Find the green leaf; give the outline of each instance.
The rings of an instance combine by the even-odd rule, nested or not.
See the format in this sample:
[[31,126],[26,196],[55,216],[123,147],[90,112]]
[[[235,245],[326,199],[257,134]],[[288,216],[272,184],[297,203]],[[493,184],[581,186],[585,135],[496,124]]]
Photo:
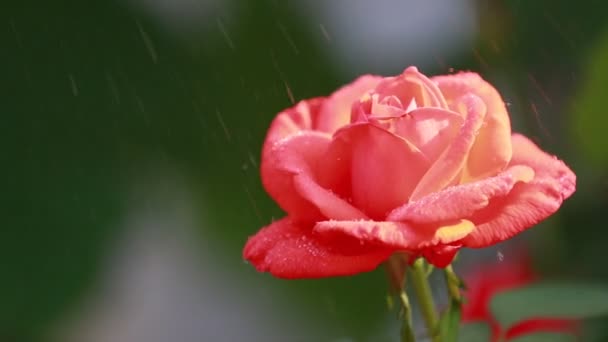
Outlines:
[[458,333],[460,326],[461,311],[461,307],[460,303],[456,301],[452,301],[446,311],[442,315],[440,319],[440,332],[442,337],[442,341],[447,342],[457,342]]
[[567,334],[551,333],[539,333],[537,334],[527,335],[512,339],[509,340],[509,342],[574,342],[578,340],[575,336]]
[[590,284],[546,283],[542,283],[505,292],[495,295],[491,302],[491,309],[497,319],[503,326],[507,327],[519,321],[533,317],[562,318],[589,318],[608,314],[608,287]]
[[458,336],[458,342],[485,342],[490,340],[491,334],[489,326],[485,323],[471,323],[469,324],[465,324],[461,326]]

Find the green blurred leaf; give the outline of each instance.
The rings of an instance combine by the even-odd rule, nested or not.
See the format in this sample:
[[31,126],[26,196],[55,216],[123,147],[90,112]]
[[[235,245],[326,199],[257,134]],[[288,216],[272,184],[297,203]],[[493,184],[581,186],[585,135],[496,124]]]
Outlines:
[[514,342],[568,342],[577,341],[577,338],[575,336],[567,334],[549,333],[540,333],[538,334],[528,335],[513,339],[508,340]]
[[590,284],[546,283],[542,283],[501,293],[493,297],[491,304],[491,309],[498,321],[504,326],[510,326],[519,321],[532,317],[571,318],[588,318],[608,314],[608,287]]
[[472,323],[468,324],[461,325],[460,330],[458,336],[458,341],[463,342],[484,342],[489,341],[491,336],[490,329],[488,325],[484,323]]

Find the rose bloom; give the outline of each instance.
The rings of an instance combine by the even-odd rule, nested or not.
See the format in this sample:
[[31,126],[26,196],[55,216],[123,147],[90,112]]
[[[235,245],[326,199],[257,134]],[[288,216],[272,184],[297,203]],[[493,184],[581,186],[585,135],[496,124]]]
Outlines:
[[504,341],[531,334],[545,332],[563,333],[580,337],[581,325],[579,321],[572,319],[566,319],[531,317],[515,324],[510,327],[501,327],[490,311],[490,303],[494,295],[503,291],[525,286],[538,280],[526,253],[518,253],[516,257],[506,259],[501,263],[477,265],[475,269],[463,276],[467,289],[465,293],[466,300],[463,306],[462,322],[485,322],[489,324],[492,332],[491,341],[501,341],[501,336],[504,335]]
[[278,114],[268,130],[261,157],[261,177],[265,189],[288,215],[266,226],[248,240],[243,254],[256,268],[282,278],[312,278],[349,275],[372,270],[396,251],[408,252],[413,256],[423,256],[438,268],[447,266],[461,247],[479,248],[489,246],[512,237],[554,213],[575,190],[575,175],[562,161],[542,151],[530,140],[519,134],[511,134],[510,121],[504,102],[496,90],[475,73],[463,73],[429,78],[410,66],[401,75],[393,77],[363,76],[329,96],[305,100]]

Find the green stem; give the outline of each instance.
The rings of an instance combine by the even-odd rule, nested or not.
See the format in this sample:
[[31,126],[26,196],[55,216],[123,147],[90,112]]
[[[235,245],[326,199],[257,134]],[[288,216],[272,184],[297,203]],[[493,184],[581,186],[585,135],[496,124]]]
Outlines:
[[401,342],[415,342],[415,338],[414,333],[412,322],[411,307],[406,293],[403,289],[399,296],[402,305],[403,313],[403,323],[401,331]]
[[426,274],[427,278],[431,275],[434,269],[434,266],[429,264],[428,266],[427,264],[427,269]]
[[413,264],[411,281],[413,285],[421,310],[426,326],[427,330],[432,342],[440,342],[440,336],[438,333],[438,323],[437,314],[435,310],[435,306],[430,287],[426,274],[426,271],[424,265],[424,261],[422,258],[418,258]]
[[448,265],[444,270],[445,273],[447,286],[449,295],[452,301],[461,304],[462,298],[459,287],[460,281],[453,269],[451,265]]
[[404,289],[405,281],[405,271],[407,264],[403,256],[403,255],[396,253],[390,257],[385,264],[391,290],[390,292],[397,295],[401,304],[401,316],[403,320],[401,331],[401,342],[415,342],[415,337],[412,322],[411,305],[408,297]]

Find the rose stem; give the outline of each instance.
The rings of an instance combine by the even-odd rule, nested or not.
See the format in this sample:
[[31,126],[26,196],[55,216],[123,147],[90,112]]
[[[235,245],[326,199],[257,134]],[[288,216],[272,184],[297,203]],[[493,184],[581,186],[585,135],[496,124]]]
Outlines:
[[386,263],[386,268],[390,286],[393,293],[398,294],[402,309],[401,313],[403,320],[401,331],[401,342],[415,342],[415,338],[412,323],[411,307],[408,296],[404,289],[405,277],[405,273],[404,271],[407,264],[405,263],[404,256],[399,254],[393,254]]
[[400,300],[402,305],[403,315],[403,322],[401,330],[401,342],[415,342],[415,338],[412,323],[411,312],[411,308],[408,297],[405,291],[403,289],[399,295]]
[[440,336],[437,332],[437,315],[435,310],[435,306],[424,265],[424,261],[422,258],[418,258],[413,264],[412,269],[411,267],[412,276],[411,280],[417,297],[426,326],[427,330],[432,342],[440,342]]
[[444,270],[448,291],[451,301],[456,303],[461,304],[461,295],[459,287],[460,281],[453,269],[451,265],[448,265]]

